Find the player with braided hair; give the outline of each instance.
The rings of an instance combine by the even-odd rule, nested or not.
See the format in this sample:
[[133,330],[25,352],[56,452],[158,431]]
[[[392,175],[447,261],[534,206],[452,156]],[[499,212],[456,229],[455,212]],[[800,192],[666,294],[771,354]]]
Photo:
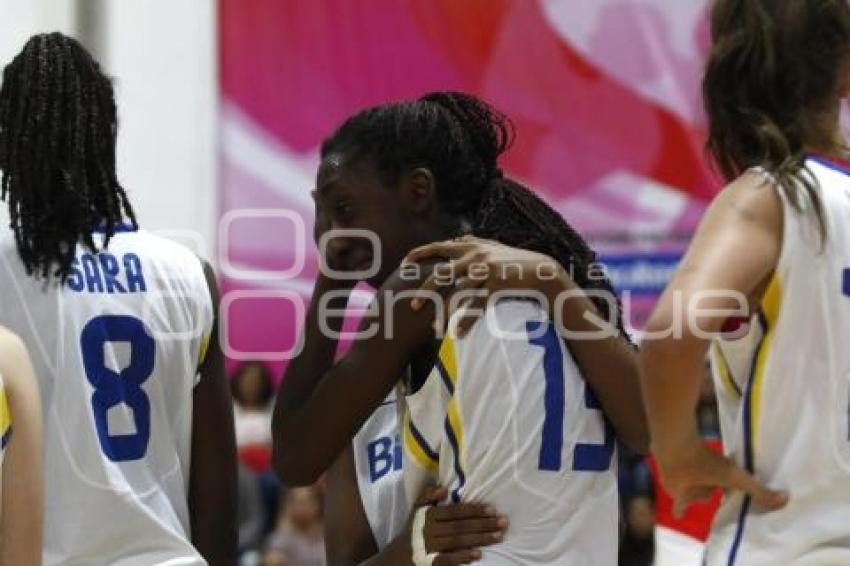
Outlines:
[[[625,442],[643,450],[647,440],[633,351],[624,332],[616,299],[591,301],[581,288],[611,290],[608,282],[591,277],[594,255],[581,238],[539,197],[501,174],[496,160],[511,143],[512,129],[505,118],[482,101],[462,93],[434,93],[417,100],[370,108],[348,119],[323,145],[316,192],[316,233],[327,269],[318,278],[307,318],[302,352],[288,365],[275,412],[275,466],[287,484],[311,483],[336,459],[329,474],[328,551],[332,563],[396,564],[414,562],[444,565],[468,563],[479,558],[537,563],[600,563],[616,559],[617,507],[612,455],[615,430]],[[489,333],[489,324],[478,323],[464,339],[452,331],[442,340],[434,338],[435,303],[412,304],[410,297],[436,267],[429,261],[421,265],[422,277],[408,277],[402,259],[417,247],[471,234],[500,242],[464,238],[453,243],[493,268],[507,260],[522,265],[520,277],[489,276],[481,286],[538,290],[547,299],[571,292],[550,314],[538,303],[508,300],[489,305],[486,314],[519,339],[505,341]],[[350,290],[359,278],[379,289],[363,327],[371,329],[335,364],[336,340],[321,329],[339,329],[341,320],[327,320],[325,308],[344,308]],[[415,520],[407,524],[411,506],[422,486],[413,467],[418,465],[446,488],[431,496],[443,504],[415,513]],[[586,341],[572,335],[567,351],[549,317],[562,318],[568,331],[599,330],[585,320],[586,313],[612,318],[608,333]],[[401,378],[406,390],[405,427],[399,427],[392,391]],[[407,492],[402,491],[400,434],[404,439]],[[423,258],[454,244],[436,244],[414,252]],[[557,277],[538,278],[540,264],[557,267]],[[488,502],[510,517],[512,527],[506,532],[506,519],[484,504]],[[376,235],[381,245],[374,249],[365,233]],[[528,539],[533,529],[547,540]]]
[[3,197],[9,207],[12,228],[0,236],[0,322],[20,336],[31,352],[42,395],[45,437],[45,520],[43,556],[44,564],[229,564],[235,559],[235,447],[230,398],[216,328],[217,293],[211,269],[184,247],[139,229],[131,204],[116,175],[117,116],[112,83],[80,43],[57,32],[32,37],[4,71],[0,93],[0,165]]
[[0,167],[3,171],[2,198],[7,200],[19,255],[28,273],[44,277],[54,274],[63,279],[69,274],[78,240],[93,252],[98,247],[92,236],[94,228],[100,224],[104,235],[104,248],[125,219],[133,228],[137,227],[133,209],[116,175],[116,155],[117,117],[112,85],[95,60],[71,38],[55,33],[33,37],[3,73],[3,95],[0,101]]

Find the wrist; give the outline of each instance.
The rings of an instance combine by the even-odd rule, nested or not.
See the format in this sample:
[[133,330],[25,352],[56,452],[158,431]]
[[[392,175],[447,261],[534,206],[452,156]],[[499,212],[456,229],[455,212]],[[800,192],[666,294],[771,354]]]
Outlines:
[[662,462],[667,462],[680,459],[683,454],[696,445],[701,445],[703,441],[699,433],[695,422],[688,422],[679,427],[671,433],[657,432],[653,434],[650,447],[651,452]]

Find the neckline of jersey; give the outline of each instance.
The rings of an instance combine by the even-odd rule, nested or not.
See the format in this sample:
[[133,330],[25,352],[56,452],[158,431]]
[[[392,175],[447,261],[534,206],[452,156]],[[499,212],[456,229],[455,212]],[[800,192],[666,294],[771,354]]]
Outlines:
[[850,175],[850,159],[840,158],[841,157],[828,156],[817,153],[805,153],[805,158],[816,162],[821,165],[847,175]]
[[[136,232],[137,228],[127,221],[116,223],[113,229],[113,233],[119,233]],[[104,234],[106,231],[106,224],[102,222],[95,225],[92,230],[93,233]]]

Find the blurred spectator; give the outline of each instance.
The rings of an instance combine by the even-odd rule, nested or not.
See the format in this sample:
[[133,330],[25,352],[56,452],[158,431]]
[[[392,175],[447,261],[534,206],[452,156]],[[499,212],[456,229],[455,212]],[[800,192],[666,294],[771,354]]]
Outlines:
[[234,417],[237,445],[240,461],[252,472],[251,476],[258,487],[263,508],[262,538],[272,530],[276,519],[279,497],[279,483],[275,474],[271,469],[272,440],[271,436],[272,404],[274,388],[270,373],[265,365],[256,361],[249,361],[239,366],[231,380],[232,393],[234,400]]
[[323,532],[321,492],[318,487],[293,488],[288,490],[280,508],[277,526],[267,542],[263,563],[266,566],[322,566],[326,564]]
[[655,522],[654,517],[653,503],[649,494],[636,494],[626,501],[625,509],[626,527],[620,547],[619,566],[648,566],[653,563],[655,542],[654,533]]
[[273,385],[269,371],[261,362],[245,362],[238,368],[231,381],[234,404],[234,416],[237,446],[243,461],[258,473],[266,472],[270,462],[271,428]]

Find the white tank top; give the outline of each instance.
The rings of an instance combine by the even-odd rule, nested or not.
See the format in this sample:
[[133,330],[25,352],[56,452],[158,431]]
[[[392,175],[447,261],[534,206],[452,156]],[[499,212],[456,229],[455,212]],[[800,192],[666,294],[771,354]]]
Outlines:
[[404,432],[406,461],[405,481],[408,497],[434,481],[448,489],[450,502],[479,502],[491,504],[511,522],[504,542],[483,548],[482,565],[548,564],[615,565],[617,560],[619,514],[614,433],[563,342],[538,304],[522,301],[502,301],[490,309],[463,339],[444,338],[439,354],[439,361],[420,389],[407,397],[408,409]]
[[64,285],[46,284],[26,275],[10,232],[3,233],[0,243],[0,323],[21,336],[31,354],[41,389],[45,422],[45,564],[145,566],[154,564],[197,565],[205,563],[191,545],[187,495],[191,465],[192,395],[201,354],[212,330],[213,308],[200,261],[184,247],[154,235],[125,227],[109,243],[109,250],[95,255],[78,246],[71,275]]
[[404,491],[402,450],[395,393],[391,393],[382,405],[378,407],[354,438],[352,442],[358,486],[360,497],[376,543],[379,550],[385,548],[404,528],[409,516],[411,507],[407,502]]
[[782,248],[778,266],[746,336],[739,339],[715,342],[711,351],[725,450],[742,466],[771,488],[790,491],[790,503],[780,511],[766,512],[738,493],[724,499],[713,526],[706,553],[708,565],[757,564],[850,564],[850,170],[814,156],[805,162],[817,182],[826,222],[827,238],[823,246],[810,203],[804,213],[794,210],[780,189],[784,221]]

